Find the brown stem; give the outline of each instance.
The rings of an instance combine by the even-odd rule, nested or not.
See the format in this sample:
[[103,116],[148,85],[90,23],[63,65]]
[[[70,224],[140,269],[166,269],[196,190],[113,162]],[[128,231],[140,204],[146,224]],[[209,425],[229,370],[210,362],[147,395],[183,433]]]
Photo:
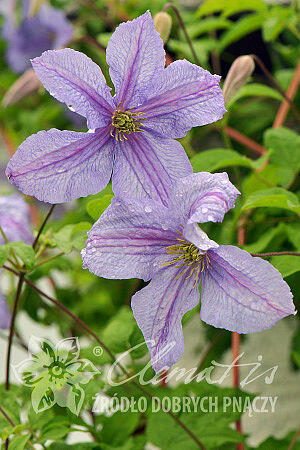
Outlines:
[[13,427],[15,427],[15,424],[14,423],[2,408],[0,405],[0,411],[6,419],[10,424]]
[[179,11],[176,6],[171,3],[167,3],[164,7],[163,9],[164,13],[168,8],[171,8],[174,12],[176,15],[180,25],[184,33],[186,39],[190,48],[195,61],[197,65],[201,65],[197,56],[191,40],[188,34],[183,20],[181,16]]
[[225,131],[231,138],[245,146],[249,148],[259,155],[263,155],[266,153],[266,149],[255,141],[244,135],[238,131],[226,125],[225,130]]
[[257,257],[263,257],[280,256],[285,255],[300,256],[300,252],[286,251],[282,251],[284,252],[277,252],[259,253],[250,253],[252,256]]
[[45,218],[40,227],[37,235],[32,245],[33,249],[35,249],[46,224],[52,213],[55,207],[55,204],[52,204]]
[[[87,325],[76,316],[62,304],[55,299],[51,297],[36,286],[29,280],[24,277],[24,282],[34,289],[37,292],[48,300],[53,303],[76,321],[89,334],[97,341],[108,354],[113,362],[118,366],[127,377],[130,377],[130,375],[126,368],[120,364],[113,354],[110,350]],[[202,450],[206,450],[204,446],[190,429],[171,411],[166,411],[178,424],[194,441]],[[153,397],[151,393],[141,385],[135,381],[131,379],[131,383],[135,385],[139,389],[151,398]],[[20,275],[15,270],[5,265],[2,267],[16,275]]]
[[[273,124],[273,128],[277,128],[279,127],[284,123],[289,110],[290,104],[287,100],[286,100],[281,103],[281,104],[279,108],[275,119]],[[291,100],[295,97],[298,87],[300,80],[300,62],[299,62],[296,69],[293,77],[288,89],[286,93],[286,97]]]
[[287,450],[292,450],[296,444],[298,439],[300,435],[300,426],[298,429],[293,436],[293,437],[289,445]]
[[11,352],[13,340],[14,330],[15,321],[17,310],[19,300],[22,288],[24,281],[24,274],[20,272],[19,276],[19,280],[15,297],[11,319],[10,323],[10,327],[8,343],[7,351],[6,366],[6,376],[5,389],[9,391],[10,383],[9,379],[10,377],[10,366]]
[[275,79],[265,66],[260,58],[254,54],[251,55],[256,62],[270,81],[274,87],[284,98],[290,107],[292,108],[296,118],[300,123],[300,116],[299,112],[296,107],[289,95],[284,92],[284,91],[276,81]]

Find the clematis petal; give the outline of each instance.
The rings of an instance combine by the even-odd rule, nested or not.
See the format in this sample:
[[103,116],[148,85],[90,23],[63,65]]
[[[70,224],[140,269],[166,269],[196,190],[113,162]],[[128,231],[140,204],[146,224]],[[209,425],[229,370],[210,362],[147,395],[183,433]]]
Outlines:
[[181,60],[170,64],[162,73],[157,72],[154,77],[148,91],[148,97],[144,104],[136,107],[136,110],[144,113],[146,118],[145,125],[156,133],[164,137],[173,138],[177,138],[184,137],[189,130],[193,127],[208,124],[220,120],[226,111],[223,98],[222,91],[219,85],[220,77],[216,75],[211,74],[207,71],[185,60]]
[[197,287],[193,288],[194,282],[192,278],[187,279],[182,276],[176,279],[183,270],[175,267],[170,267],[160,270],[148,285],[133,296],[132,301],[132,308],[134,316],[143,334],[150,353],[152,366],[156,372],[170,367],[180,359],[184,350],[184,343],[181,320],[184,314],[195,307],[199,301],[199,291]]
[[51,50],[44,52],[41,56],[36,58],[32,61],[32,65],[37,75],[44,86],[56,99],[69,105],[78,113],[86,117],[89,129],[95,129],[109,124],[114,108],[114,104],[110,93],[110,89],[107,85],[101,70],[91,59],[82,53],[71,49],[66,48],[61,50]]
[[[33,238],[31,227],[30,211],[27,204],[21,195],[13,194],[14,195],[0,196],[0,224],[9,242],[10,241],[22,241],[28,244],[32,244]],[[0,235],[0,244],[4,244],[4,238]]]
[[265,330],[271,327],[284,317],[295,313],[292,297],[289,287],[280,274],[269,262],[257,257],[253,257],[245,251],[233,246],[222,246],[209,252],[210,266],[203,278],[201,300],[201,319],[206,322],[218,328],[223,328],[240,333],[248,333]]
[[182,233],[184,238],[188,241],[192,243],[203,253],[213,248],[217,248],[218,244],[212,240],[208,238],[207,234],[202,230],[200,228],[197,223],[193,223],[191,224],[187,224],[183,229]]
[[88,233],[86,248],[82,252],[84,267],[99,276],[107,278],[129,278],[138,277],[148,281],[153,274],[161,268],[161,264],[169,259],[170,255],[166,254],[166,247],[175,243],[178,236],[174,227],[177,223],[171,213],[160,202],[146,201],[136,201],[132,200],[122,201],[113,198],[112,203],[101,216]]
[[136,19],[123,23],[117,27],[110,40],[107,47],[107,62],[110,67],[110,75],[116,90],[116,103],[122,103],[125,109],[141,103],[146,99],[147,89],[155,73],[161,73],[165,65],[165,53],[163,47],[163,42],[158,33],[155,29],[154,22],[149,11]]
[[116,152],[112,182],[113,189],[116,195],[120,197],[149,198],[160,201],[166,204],[169,197],[169,191],[176,180],[192,173],[192,167],[184,150],[180,143],[172,140],[155,137],[147,132],[142,133],[133,133],[128,136],[128,140],[116,143]]
[[8,329],[10,326],[10,322],[11,316],[9,308],[6,301],[1,292],[0,293],[0,329]]
[[108,128],[98,130],[94,133],[81,133],[52,129],[48,131],[42,131],[26,139],[21,145],[8,163],[6,174],[12,183],[15,183],[24,194],[34,196],[39,200],[51,203],[58,203],[70,201],[80,197],[98,193],[107,185],[111,175],[113,159],[113,148]]
[[206,172],[199,172],[178,180],[175,186],[169,201],[170,205],[179,212],[183,220],[189,223],[220,222],[223,220],[225,213],[234,207],[235,200],[240,193],[229,180],[227,173],[219,173],[213,174]]

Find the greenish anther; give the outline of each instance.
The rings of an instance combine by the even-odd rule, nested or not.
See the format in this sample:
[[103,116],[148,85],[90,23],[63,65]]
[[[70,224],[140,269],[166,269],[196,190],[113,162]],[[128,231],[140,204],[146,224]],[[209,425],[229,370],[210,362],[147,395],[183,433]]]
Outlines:
[[133,132],[140,132],[145,131],[141,127],[143,126],[141,121],[146,119],[139,117],[145,113],[137,112],[132,112],[132,108],[126,111],[123,111],[123,107],[120,103],[117,108],[112,117],[112,126],[110,134],[115,137],[117,141],[119,140],[123,141],[123,139],[127,140],[126,134],[129,134]]

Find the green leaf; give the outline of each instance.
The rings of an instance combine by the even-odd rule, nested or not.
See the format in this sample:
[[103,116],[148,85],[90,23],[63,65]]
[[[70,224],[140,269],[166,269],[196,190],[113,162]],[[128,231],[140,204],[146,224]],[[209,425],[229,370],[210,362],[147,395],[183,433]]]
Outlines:
[[110,322],[105,329],[103,333],[103,340],[113,353],[120,353],[128,350],[128,345],[130,336],[133,331],[135,323],[133,316],[129,308],[123,307],[113,318]]
[[233,104],[237,102],[239,99],[253,96],[264,97],[272,98],[277,100],[282,101],[283,97],[282,96],[279,92],[272,88],[268,86],[262,84],[256,83],[252,83],[250,84],[244,85],[230,101],[226,106],[228,109],[232,107]]
[[264,15],[258,13],[254,13],[256,14],[247,15],[234,24],[230,29],[223,34],[219,42],[218,49],[220,53],[227,47],[234,42],[238,41],[243,37],[256,30],[260,28],[263,23],[265,19]]
[[300,353],[294,350],[294,351],[291,352],[291,354],[292,358],[296,365],[300,368]]
[[293,223],[289,224],[285,224],[287,225],[285,226],[287,235],[290,242],[294,245],[295,249],[300,251],[300,223]]
[[272,207],[281,208],[295,213],[300,215],[300,206],[299,201],[296,195],[282,188],[271,188],[269,189],[257,191],[251,194],[246,200],[241,210],[244,210],[260,207]]
[[[233,429],[229,428],[228,421],[220,417],[218,413],[213,413],[202,415],[190,412],[191,413],[183,413],[180,417],[181,421],[194,433],[207,449],[215,449],[226,443],[239,442],[243,442],[243,437]],[[171,417],[162,412],[152,413],[148,421],[146,433],[149,442],[164,450],[168,450],[172,447],[172,450],[196,450],[195,442],[176,424],[175,426]]]
[[282,6],[276,5],[278,6],[273,7],[262,27],[263,39],[268,42],[275,40],[278,36],[284,29],[292,19],[291,14],[292,13],[291,9]]
[[113,197],[113,195],[109,194],[107,194],[100,198],[91,200],[87,205],[86,208],[88,213],[93,219],[98,220],[100,216],[104,211],[110,204]]
[[66,254],[70,253],[74,248],[81,250],[84,246],[84,244],[87,238],[87,231],[91,228],[91,224],[88,222],[81,222],[75,225],[71,224],[67,225],[57,232],[53,234],[52,239],[52,244],[54,245]]
[[0,245],[0,267],[2,267],[5,263],[8,257],[9,253],[9,246],[7,245]]
[[287,255],[284,255],[280,256],[273,256],[270,261],[272,265],[280,271],[284,279],[290,275],[299,271],[300,271],[300,258],[299,256]]
[[101,435],[104,442],[111,445],[111,447],[115,447],[120,445],[124,443],[127,438],[132,434],[137,427],[139,422],[139,413],[118,411],[109,417],[103,417],[102,422],[103,427],[101,431]]
[[264,135],[264,144],[267,150],[272,150],[270,157],[270,162],[274,165],[280,167],[285,167],[296,171],[300,169],[300,136],[293,131],[284,127],[280,127],[276,129],[271,128],[267,130]]
[[22,261],[28,269],[32,269],[34,268],[35,260],[35,254],[33,249],[30,245],[23,243],[25,242],[19,241],[21,242],[11,242],[8,244],[9,246]]
[[28,434],[20,436],[15,436],[10,440],[9,447],[10,450],[23,450],[26,444],[30,438],[31,434]]
[[193,23],[187,27],[187,31],[191,39],[196,39],[199,35],[220,29],[225,29],[229,28],[232,24],[232,22],[228,20],[224,19],[220,17],[210,17],[200,21]]
[[242,0],[244,1],[236,0],[208,0],[204,2],[199,8],[197,12],[197,17],[200,17],[204,15],[209,15],[218,12],[223,11],[223,16],[227,16],[244,11],[252,11],[250,10],[258,11],[262,11],[266,10],[266,6],[262,0]]
[[91,230],[91,226],[92,226],[90,222],[81,222],[75,225],[74,225],[71,236],[71,240],[73,247],[80,251],[81,251],[84,246],[87,239],[87,231]]
[[235,151],[221,148],[209,150],[197,154],[191,159],[191,163],[195,172],[202,171],[215,171],[221,168],[228,167],[237,166],[241,166],[251,168],[253,167],[253,162],[248,158],[242,155]]
[[259,239],[255,242],[254,243],[243,246],[243,249],[251,253],[257,253],[261,252],[272,242],[274,238],[278,236],[284,239],[285,237],[286,232],[286,228],[285,224],[281,223],[276,227],[262,234]]

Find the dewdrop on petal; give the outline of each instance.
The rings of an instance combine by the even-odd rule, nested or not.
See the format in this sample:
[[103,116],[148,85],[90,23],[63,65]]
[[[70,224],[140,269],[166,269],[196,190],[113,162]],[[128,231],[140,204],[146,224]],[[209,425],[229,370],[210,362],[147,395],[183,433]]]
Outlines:
[[171,17],[168,13],[164,12],[159,12],[154,16],[154,20],[155,28],[160,35],[165,45],[170,35],[172,24],[172,19]]
[[223,90],[223,94],[225,102],[225,106],[229,102],[247,81],[253,72],[255,68],[255,64],[252,56],[248,55],[244,55],[239,57],[235,60],[231,66],[224,83]]

